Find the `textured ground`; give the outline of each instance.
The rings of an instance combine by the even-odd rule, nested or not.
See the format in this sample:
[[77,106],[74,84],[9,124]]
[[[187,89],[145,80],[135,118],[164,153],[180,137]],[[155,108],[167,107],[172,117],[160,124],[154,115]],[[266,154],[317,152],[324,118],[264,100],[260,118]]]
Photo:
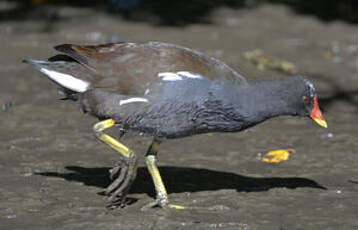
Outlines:
[[[357,229],[358,225],[358,73],[358,29],[355,25],[337,21],[326,23],[312,16],[301,16],[282,6],[264,5],[255,9],[218,9],[212,13],[211,24],[191,24],[184,27],[155,26],[144,22],[128,21],[88,9],[58,7],[56,20],[22,20],[0,21],[0,103],[2,107],[0,114],[0,229],[26,229],[30,230],[57,229],[239,229],[247,230],[260,229],[270,230]],[[57,100],[56,87],[37,72],[21,62],[23,58],[45,58],[54,54],[53,46],[63,43],[96,44],[121,39],[134,42],[141,42],[151,40],[176,43],[194,48],[219,58],[247,75],[280,74],[272,71],[259,72],[242,58],[245,51],[261,48],[269,55],[295,62],[300,73],[306,74],[316,86],[329,128],[324,130],[307,119],[284,117],[272,119],[243,133],[204,135],[167,142],[163,145],[159,155],[162,174],[173,202],[193,206],[206,207],[201,209],[168,212],[160,209],[143,212],[139,209],[154,198],[152,183],[141,159],[138,178],[129,196],[136,202],[124,209],[111,211],[104,209],[104,198],[100,193],[109,184],[108,171],[118,159],[118,155],[95,139],[91,132],[95,119],[81,113],[75,103]],[[275,165],[263,163],[257,159],[257,153],[279,148],[294,148],[297,152],[286,162]],[[124,141],[141,155],[149,143],[150,139],[138,137],[126,137]]]

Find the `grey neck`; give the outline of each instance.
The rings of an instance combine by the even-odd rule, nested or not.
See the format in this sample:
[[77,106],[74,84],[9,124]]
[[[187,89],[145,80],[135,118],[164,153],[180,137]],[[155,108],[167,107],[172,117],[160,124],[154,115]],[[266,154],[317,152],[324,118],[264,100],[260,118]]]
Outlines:
[[[290,77],[286,79],[282,78],[267,78],[249,82],[248,85],[231,85],[223,88],[222,91],[216,92],[214,97],[206,102],[205,107],[205,117],[201,114],[196,114],[197,117],[201,124],[200,127],[211,129],[208,131],[231,132],[239,131],[257,124],[266,120],[266,119],[282,115],[297,115],[295,100],[296,99],[295,90],[292,90],[293,85]],[[232,87],[235,89],[230,89]]]
[[268,79],[261,79],[251,83],[246,87],[242,87],[239,91],[239,97],[237,106],[239,110],[246,111],[247,115],[251,118],[253,122],[260,122],[272,117],[283,115],[297,115],[296,106],[296,98],[294,90],[291,89],[293,85],[289,83],[290,79],[274,78]]

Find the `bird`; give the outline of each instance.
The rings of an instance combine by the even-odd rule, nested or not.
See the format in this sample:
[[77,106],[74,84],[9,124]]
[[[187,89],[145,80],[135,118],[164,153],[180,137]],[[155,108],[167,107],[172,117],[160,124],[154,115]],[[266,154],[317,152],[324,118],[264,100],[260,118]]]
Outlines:
[[120,137],[129,132],[152,137],[152,141],[145,155],[145,161],[154,184],[156,195],[156,199],[145,206],[147,208],[155,207],[181,209],[187,208],[182,205],[171,203],[157,165],[157,156],[161,143],[172,139],[213,132],[239,132],[261,123],[270,118],[286,115],[308,117],[321,126],[327,128],[327,123],[319,108],[315,87],[306,77],[299,75],[280,77],[251,78],[243,76],[220,60],[183,46],[161,42],[131,43],[122,42],[98,45],[85,45],[63,44],[54,47],[59,53],[45,61],[29,59],[22,61],[33,66],[58,85],[66,100],[76,101],[84,113],[88,113],[100,120],[92,128],[97,138],[118,152],[121,158],[120,164],[110,170],[111,183],[105,191],[108,198],[108,203],[120,207],[125,207],[127,203],[126,197],[131,186],[136,177],[138,157],[133,150],[104,132],[113,126],[120,130]]

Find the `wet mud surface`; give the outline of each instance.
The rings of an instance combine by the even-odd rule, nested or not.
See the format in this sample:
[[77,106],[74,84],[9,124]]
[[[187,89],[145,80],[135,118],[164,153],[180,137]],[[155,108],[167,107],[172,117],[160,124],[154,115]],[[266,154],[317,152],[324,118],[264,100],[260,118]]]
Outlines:
[[[53,229],[207,229],[291,229],[358,229],[358,28],[353,24],[347,24],[341,21],[323,22],[312,16],[299,15],[285,7],[277,5],[264,5],[254,9],[216,9],[211,16],[212,23],[188,25],[184,27],[155,26],[148,23],[128,21],[89,9],[58,7],[57,14],[60,19],[50,23],[45,20],[0,21],[0,92],[1,114],[0,129],[0,229],[26,229],[30,230]],[[133,42],[164,41],[191,47],[221,59],[244,74],[258,77],[268,75],[283,75],[273,71],[260,72],[243,58],[244,51],[260,48],[267,54],[295,63],[300,73],[305,74],[316,86],[319,96],[319,101],[329,125],[328,129],[321,128],[308,119],[289,117],[275,118],[242,133],[202,135],[165,142],[159,152],[160,168],[172,202],[198,208],[185,210],[171,210],[153,209],[144,212],[139,209],[154,199],[154,187],[141,157],[137,179],[129,195],[132,202],[127,208],[116,210],[107,210],[102,192],[109,184],[108,171],[119,159],[117,154],[94,138],[91,127],[97,120],[81,113],[75,103],[58,100],[56,86],[35,70],[20,62],[25,58],[43,59],[55,54],[53,46],[64,43],[96,44],[118,40],[124,40]],[[288,161],[278,164],[263,163],[258,159],[257,154],[280,148],[292,148],[297,150]],[[142,156],[150,142],[149,138],[129,136],[124,137],[124,142]]]

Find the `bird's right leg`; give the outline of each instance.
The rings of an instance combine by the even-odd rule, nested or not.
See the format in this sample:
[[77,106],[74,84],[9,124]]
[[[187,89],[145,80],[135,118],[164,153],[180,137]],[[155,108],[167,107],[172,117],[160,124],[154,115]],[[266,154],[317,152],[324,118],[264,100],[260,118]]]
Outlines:
[[121,207],[125,206],[125,201],[126,196],[129,191],[130,187],[134,180],[136,176],[137,170],[137,157],[132,150],[127,147],[112,137],[104,133],[103,131],[115,125],[114,119],[108,119],[99,122],[94,125],[93,129],[98,139],[99,139],[120,153],[123,159],[121,163],[115,167],[110,171],[111,175],[110,176],[112,180],[116,178],[110,185],[107,189],[106,192],[110,206],[116,206],[118,203]]
[[185,206],[174,204],[170,202],[169,201],[168,197],[167,192],[157,166],[157,153],[159,149],[159,145],[160,145],[159,141],[154,140],[148,150],[146,156],[146,162],[148,170],[152,178],[155,187],[156,193],[156,200],[143,207],[142,210],[145,210],[152,207],[158,206],[164,208],[183,209],[187,208]]

